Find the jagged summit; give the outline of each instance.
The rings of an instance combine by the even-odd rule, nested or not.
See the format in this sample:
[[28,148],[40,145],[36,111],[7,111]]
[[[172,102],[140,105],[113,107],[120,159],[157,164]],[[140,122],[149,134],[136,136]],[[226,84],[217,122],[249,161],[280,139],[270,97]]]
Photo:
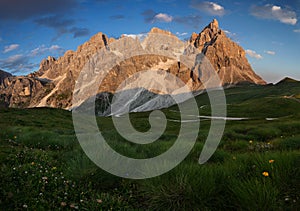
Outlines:
[[169,31],[165,30],[155,27],[154,27],[150,30],[149,34],[157,33],[166,35],[175,36],[174,34],[173,34]]
[[210,61],[222,80],[223,84],[234,84],[244,82],[249,82],[259,84],[267,84],[262,78],[255,74],[246,57],[246,54],[243,48],[226,36],[225,32],[219,28],[219,22],[215,19],[202,30],[199,34],[193,33],[190,39],[190,43],[200,50]]
[[217,19],[213,19],[213,20],[210,24],[205,27],[203,31],[206,29],[210,29],[214,34],[218,32],[219,30],[219,21],[218,23]]

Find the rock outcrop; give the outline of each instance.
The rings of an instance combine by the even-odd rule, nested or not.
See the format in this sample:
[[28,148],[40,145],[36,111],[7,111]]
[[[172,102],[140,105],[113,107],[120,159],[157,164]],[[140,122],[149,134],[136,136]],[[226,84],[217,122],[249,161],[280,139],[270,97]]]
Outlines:
[[226,36],[225,32],[220,29],[218,22],[215,18],[202,32],[197,35],[196,33],[193,33],[190,39],[190,43],[200,50],[210,61],[214,68],[218,73],[223,85],[236,84],[245,82],[249,83],[262,84],[266,84],[266,82],[254,72],[247,60],[245,52],[243,48],[231,40]]
[[[0,100],[10,107],[52,107],[68,109],[72,107],[72,95],[76,81],[80,72],[83,68],[100,49],[105,48],[109,49],[109,45],[116,40],[112,38],[108,38],[104,33],[98,33],[92,37],[89,41],[78,47],[76,51],[69,50],[61,57],[57,59],[49,57],[41,62],[39,70],[26,76],[11,77],[11,75],[2,77],[0,71]],[[253,71],[245,56],[245,51],[238,45],[228,38],[224,32],[220,30],[217,20],[213,20],[200,34],[193,33],[187,44],[196,48],[207,57],[220,77],[222,85],[231,85],[245,82],[259,84],[265,84],[265,82],[257,75]],[[130,58],[116,65],[107,76],[99,88],[99,93],[113,93],[120,84],[129,76],[143,70],[154,69],[167,71],[177,76],[184,82],[188,84],[192,90],[198,90],[203,88],[200,81],[195,79],[191,70],[178,62],[167,57],[156,55],[142,55]],[[154,27],[149,34],[153,34],[157,33],[173,37],[177,37],[170,32],[162,30]]]

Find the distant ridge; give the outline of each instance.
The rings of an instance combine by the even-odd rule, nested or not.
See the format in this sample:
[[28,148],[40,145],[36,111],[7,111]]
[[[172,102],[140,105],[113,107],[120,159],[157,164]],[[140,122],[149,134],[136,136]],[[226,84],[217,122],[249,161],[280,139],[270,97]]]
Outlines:
[[280,81],[275,85],[278,85],[283,84],[296,83],[300,82],[300,81],[298,81],[289,77],[286,77]]

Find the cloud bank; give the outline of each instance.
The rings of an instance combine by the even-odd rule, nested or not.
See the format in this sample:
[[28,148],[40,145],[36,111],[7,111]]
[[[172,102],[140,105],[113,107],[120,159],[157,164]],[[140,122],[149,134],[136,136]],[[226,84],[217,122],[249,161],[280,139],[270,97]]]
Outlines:
[[267,19],[280,21],[282,23],[291,25],[295,25],[297,22],[297,13],[292,10],[288,8],[283,8],[280,6],[269,4],[267,4],[263,6],[253,6],[251,9],[251,14],[256,17],[262,19]]

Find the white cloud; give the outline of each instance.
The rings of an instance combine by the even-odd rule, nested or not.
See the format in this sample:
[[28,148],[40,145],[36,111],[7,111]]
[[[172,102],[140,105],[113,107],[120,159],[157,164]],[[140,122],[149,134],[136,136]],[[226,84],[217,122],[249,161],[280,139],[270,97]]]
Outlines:
[[257,59],[262,59],[263,57],[259,54],[252,50],[248,49],[247,48],[246,52],[249,56]]
[[53,45],[49,47],[44,46],[46,45],[43,45],[39,46],[39,47],[32,50],[31,49],[31,54],[29,55],[34,56],[47,53],[48,52],[61,54],[64,50],[64,49],[57,45]]
[[222,16],[224,15],[226,11],[225,11],[224,7],[216,3],[212,2],[204,1],[206,2],[198,2],[197,0],[193,0],[191,4],[192,7],[201,11],[207,12],[208,13],[212,15]]
[[277,53],[273,51],[265,51],[265,53],[271,55],[275,55]]
[[3,52],[3,53],[7,53],[11,51],[16,50],[18,47],[19,49],[19,44],[12,44],[8,46],[5,46]]
[[141,33],[139,34],[123,34],[122,36],[130,37],[134,39],[136,39],[136,38],[140,40],[143,40],[147,35],[147,33]]
[[179,36],[185,36],[189,34],[187,32],[179,33],[181,32],[176,32],[176,35]]
[[237,35],[236,33],[231,32],[227,30],[223,30],[229,37],[233,37]]
[[281,22],[282,23],[286,24],[295,25],[297,22],[297,13],[292,10],[288,8],[283,8],[279,6],[275,5],[267,4],[263,6],[256,6],[252,7],[251,12],[252,15],[259,18],[266,19],[276,20]]
[[8,70],[13,73],[18,73],[31,72],[36,68],[38,67],[38,64],[34,64],[29,62],[29,57],[21,54],[18,54],[14,55],[4,59],[0,59],[0,69]]
[[159,13],[155,15],[153,19],[153,22],[168,22],[166,23],[172,22],[173,18],[173,17],[167,14],[163,13]]
[[300,33],[300,29],[296,29],[292,31],[296,32],[294,33]]

